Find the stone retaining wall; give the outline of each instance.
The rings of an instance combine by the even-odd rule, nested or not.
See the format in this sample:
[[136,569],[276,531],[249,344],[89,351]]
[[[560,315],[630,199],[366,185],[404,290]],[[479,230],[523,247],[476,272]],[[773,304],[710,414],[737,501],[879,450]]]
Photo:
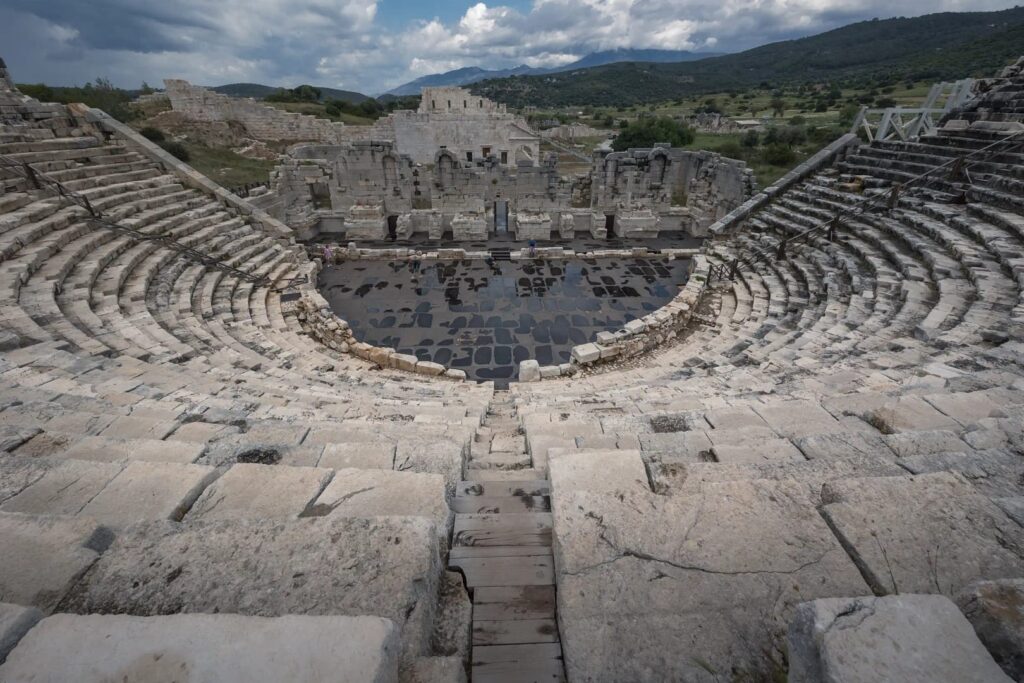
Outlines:
[[[486,251],[473,251],[460,248],[442,248],[426,251],[406,247],[386,248],[358,248],[353,241],[346,246],[338,244],[316,245],[316,249],[322,250],[324,246],[330,246],[334,263],[349,260],[402,261],[461,260],[486,259],[492,255]],[[594,250],[583,252],[561,247],[536,247],[532,255],[527,248],[509,251],[511,260],[585,259],[604,258],[648,258],[652,257],[673,258],[691,258],[701,253],[701,249],[668,248],[657,250],[643,248]],[[322,258],[322,252],[313,256]]]

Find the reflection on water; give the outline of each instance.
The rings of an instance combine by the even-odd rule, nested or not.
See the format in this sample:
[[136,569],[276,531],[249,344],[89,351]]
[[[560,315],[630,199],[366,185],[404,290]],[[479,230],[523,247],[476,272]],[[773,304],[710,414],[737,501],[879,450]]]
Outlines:
[[628,321],[641,317],[667,303],[687,280],[688,260],[622,259],[487,262],[483,260],[409,262],[349,261],[324,269],[317,285],[337,315],[348,321],[358,339],[466,371],[471,380],[495,380],[498,387],[515,378],[519,361],[534,357],[542,366],[568,362],[572,346],[592,341],[598,331],[619,329]]

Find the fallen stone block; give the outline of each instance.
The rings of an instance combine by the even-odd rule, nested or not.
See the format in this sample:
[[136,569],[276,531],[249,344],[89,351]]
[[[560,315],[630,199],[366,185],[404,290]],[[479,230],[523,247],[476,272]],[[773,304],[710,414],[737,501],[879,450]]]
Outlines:
[[520,363],[519,372],[519,382],[535,382],[541,379],[539,362],[533,360],[525,360]]
[[220,614],[181,614],[151,617],[59,614],[46,618],[28,633],[0,668],[0,679],[14,683],[56,683],[64,681],[87,683],[182,680],[245,683],[252,681],[286,681],[321,683],[328,680],[349,683],[397,683],[399,642],[397,629],[392,621],[374,616],[284,616],[273,618]]
[[970,624],[948,598],[937,595],[910,595],[821,599],[798,605],[788,636],[790,669],[788,680],[792,683],[896,681],[903,683],[985,683],[1010,680],[999,668],[973,631]]

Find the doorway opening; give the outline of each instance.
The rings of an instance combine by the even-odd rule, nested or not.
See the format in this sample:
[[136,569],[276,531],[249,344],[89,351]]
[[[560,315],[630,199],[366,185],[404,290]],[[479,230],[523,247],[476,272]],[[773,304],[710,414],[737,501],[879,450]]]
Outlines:
[[508,200],[496,199],[494,203],[494,217],[495,233],[500,234],[504,234],[508,232]]
[[606,214],[605,221],[606,239],[610,240],[614,238],[615,218],[615,214]]
[[388,237],[391,241],[395,241],[397,238],[397,227],[398,215],[387,215],[387,229]]

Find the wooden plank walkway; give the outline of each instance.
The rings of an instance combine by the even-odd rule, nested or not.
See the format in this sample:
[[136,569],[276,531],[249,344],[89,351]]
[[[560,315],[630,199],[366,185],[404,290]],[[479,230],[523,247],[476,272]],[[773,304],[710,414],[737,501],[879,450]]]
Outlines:
[[452,506],[456,514],[449,566],[462,572],[473,600],[472,683],[555,683],[565,681],[556,610],[556,593],[551,539],[550,486],[534,469],[522,470],[523,479],[514,479],[516,470],[496,468],[494,464],[515,461],[511,454],[490,452],[488,445],[495,435],[518,435],[519,427],[514,406],[496,396],[478,433],[469,465],[469,480],[459,483]]

